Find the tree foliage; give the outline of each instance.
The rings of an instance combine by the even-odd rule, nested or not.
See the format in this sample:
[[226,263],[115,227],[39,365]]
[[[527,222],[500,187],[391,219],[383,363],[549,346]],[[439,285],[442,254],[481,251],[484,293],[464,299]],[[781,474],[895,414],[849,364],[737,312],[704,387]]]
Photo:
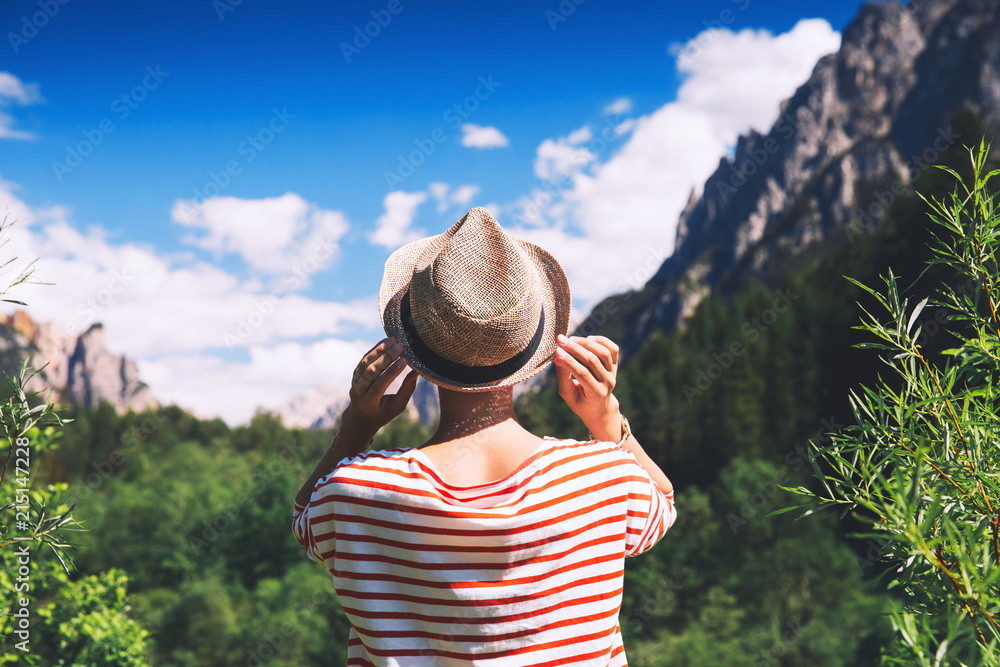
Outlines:
[[[871,296],[875,305],[858,326],[873,339],[858,345],[879,351],[888,371],[871,386],[863,385],[849,394],[855,423],[816,447],[813,465],[821,490],[797,489],[811,499],[808,514],[826,507],[852,513],[870,529],[863,536],[877,546],[877,553],[889,566],[883,576],[902,601],[902,609],[892,615],[897,638],[884,654],[884,664],[932,664],[997,665],[1000,642],[1000,480],[996,474],[1000,456],[1000,408],[996,384],[1000,373],[1000,276],[996,257],[1000,244],[1000,215],[996,188],[990,184],[1000,170],[987,171],[988,145],[984,142],[969,152],[972,175],[964,179],[955,170],[944,168],[958,183],[948,196],[927,199],[937,231],[929,244],[933,255],[929,264],[951,278],[916,303],[901,294],[898,278],[890,271],[883,279],[883,289],[876,290],[852,279]],[[927,308],[948,314],[940,328],[954,344],[933,357],[927,350]]]
[[[656,333],[622,362],[616,393],[639,441],[672,479],[677,489],[678,522],[654,550],[628,561],[620,620],[630,665],[873,665],[892,634],[890,611],[903,603],[901,585],[886,594],[875,576],[887,572],[882,537],[844,538],[861,524],[852,514],[839,520],[833,511],[799,522],[789,514],[768,516],[795,498],[778,487],[823,489],[811,476],[807,444],[810,436],[825,447],[851,413],[847,389],[859,382],[877,387],[877,350],[852,348],[864,334],[850,328],[861,312],[855,302],[872,296],[858,285],[838,278],[845,272],[868,284],[891,265],[898,282],[920,288],[950,275],[948,264],[937,264],[921,275],[927,251],[927,205],[917,196],[899,196],[878,229],[818,253],[804,253],[798,266],[706,298],[681,330]],[[48,515],[72,512],[88,531],[75,534],[77,572],[66,573],[54,557],[37,562],[37,665],[87,663],[213,666],[344,665],[349,625],[337,601],[328,572],[307,558],[291,534],[291,499],[332,439],[332,432],[289,429],[265,413],[234,429],[219,420],[200,420],[174,406],[120,415],[106,403],[97,409],[59,408],[71,428],[33,433],[32,438],[58,440],[59,450],[34,464],[32,491],[50,494]],[[520,421],[540,435],[586,439],[587,432],[550,386],[524,394],[515,405]],[[913,328],[923,325],[920,350],[935,369],[941,349],[962,348],[944,331],[932,335],[934,302],[929,302]],[[427,439],[427,428],[400,418],[377,435],[374,449],[414,446]],[[948,173],[929,170],[916,184],[929,198],[946,196],[952,187]],[[910,659],[905,641],[886,648],[886,658]],[[941,155],[942,163],[965,174],[958,150]],[[975,123],[956,120],[955,129],[964,137],[978,133]],[[896,623],[924,623],[913,611],[900,609]],[[931,423],[935,409],[928,403],[916,411]],[[9,587],[12,567],[6,560],[0,586]],[[978,476],[988,493],[993,488],[984,466]],[[622,331],[622,322],[613,322],[606,332]],[[885,379],[895,393],[902,385]]]
[[[0,617],[0,631],[5,649],[0,664],[133,666],[145,664],[147,633],[130,614],[126,598],[127,575],[114,570],[74,581],[70,579],[73,562],[68,551],[74,548],[68,534],[80,529],[71,503],[66,500],[66,483],[45,483],[42,461],[58,449],[59,428],[68,421],[61,418],[48,398],[27,390],[28,383],[39,370],[29,370],[30,358],[25,358],[14,378],[4,373],[11,392],[0,403],[0,454],[4,454],[0,477],[0,552],[0,589],[4,594],[5,607]],[[12,287],[32,280],[33,263],[23,270],[0,295],[5,295]],[[10,223],[6,218],[0,222],[0,248],[6,244]],[[4,298],[7,302],[26,305],[14,299]],[[15,258],[5,261],[0,268],[14,262]]]

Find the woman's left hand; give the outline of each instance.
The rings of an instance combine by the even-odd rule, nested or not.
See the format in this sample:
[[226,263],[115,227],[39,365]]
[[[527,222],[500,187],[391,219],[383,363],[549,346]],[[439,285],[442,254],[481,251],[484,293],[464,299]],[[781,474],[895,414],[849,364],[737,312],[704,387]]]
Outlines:
[[341,427],[345,435],[353,442],[367,444],[380,428],[403,412],[415,388],[418,375],[412,368],[403,381],[397,394],[385,395],[385,391],[406,367],[406,361],[401,355],[404,347],[393,338],[385,338],[364,355],[354,372],[349,396],[351,401],[342,414]]

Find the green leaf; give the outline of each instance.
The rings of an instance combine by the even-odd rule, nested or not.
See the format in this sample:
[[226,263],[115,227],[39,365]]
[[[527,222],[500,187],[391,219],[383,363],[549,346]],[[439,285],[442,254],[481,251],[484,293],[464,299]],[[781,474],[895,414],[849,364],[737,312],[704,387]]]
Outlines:
[[926,297],[921,301],[920,301],[914,309],[909,319],[906,329],[906,335],[909,336],[910,331],[922,311],[927,304],[930,297]]

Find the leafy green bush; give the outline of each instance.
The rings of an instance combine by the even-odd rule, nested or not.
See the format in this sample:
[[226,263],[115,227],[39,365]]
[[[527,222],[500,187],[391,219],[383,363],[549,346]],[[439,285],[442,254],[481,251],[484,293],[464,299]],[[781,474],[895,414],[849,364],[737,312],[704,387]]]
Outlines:
[[[897,278],[889,271],[883,293],[858,283],[886,313],[883,318],[867,311],[859,327],[877,339],[858,346],[879,350],[890,374],[850,394],[855,424],[831,435],[828,443],[815,446],[812,463],[823,490],[795,489],[809,498],[807,515],[821,508],[838,508],[859,518],[871,529],[861,537],[869,540],[872,567],[880,560],[887,586],[897,592],[903,607],[892,615],[896,641],[883,652],[883,664],[928,665],[952,664],[999,665],[1000,638],[1000,477],[1000,413],[996,383],[1000,369],[1000,275],[996,261],[1000,242],[1000,211],[990,182],[1000,171],[985,172],[990,147],[982,141],[977,150],[969,150],[973,176],[965,181],[953,169],[943,168],[958,181],[951,196],[926,200],[940,232],[931,239],[932,266],[952,276],[932,295],[911,306],[910,299],[901,297]],[[956,345],[934,357],[927,352],[930,337],[953,337]],[[929,307],[948,317],[921,317]]]
[[48,661],[44,664],[72,667],[141,667],[147,663],[147,640],[149,633],[130,615],[131,608],[126,599],[128,577],[123,571],[112,569],[98,575],[88,576],[64,586],[36,613],[43,622],[38,644]]
[[[73,548],[67,533],[80,529],[67,496],[67,483],[45,480],[40,459],[58,449],[59,427],[65,423],[48,399],[26,391],[27,383],[39,370],[29,371],[30,359],[25,358],[15,378],[4,373],[11,392],[0,404],[0,504],[0,561],[0,589],[7,604],[0,614],[0,633],[5,649],[0,658],[0,664],[133,666],[146,664],[146,632],[130,615],[126,597],[127,575],[115,570],[71,582],[72,561],[67,550]],[[0,293],[1,297],[14,286],[29,281],[33,273],[32,262]],[[0,248],[6,243],[11,222],[5,218],[0,221]],[[14,299],[3,298],[7,302],[26,305]],[[16,257],[0,265],[8,266]]]

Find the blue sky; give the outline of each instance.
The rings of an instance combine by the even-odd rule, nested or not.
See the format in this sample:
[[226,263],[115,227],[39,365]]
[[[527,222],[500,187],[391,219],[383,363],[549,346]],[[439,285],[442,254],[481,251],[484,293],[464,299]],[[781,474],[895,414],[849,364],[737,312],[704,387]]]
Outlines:
[[[834,51],[859,2],[776,2],[733,0],[692,3],[634,2],[423,2],[416,0],[329,3],[209,0],[152,3],[37,0],[0,6],[0,199],[22,221],[13,237],[19,256],[39,256],[39,278],[58,285],[24,287],[31,313],[70,336],[94,321],[105,321],[110,347],[135,358],[157,395],[203,413],[241,422],[259,405],[278,406],[294,392],[325,384],[335,394],[361,353],[380,335],[374,300],[386,256],[405,240],[443,231],[473,205],[487,205],[504,227],[551,250],[569,272],[578,317],[605,295],[641,283],[671,250],[677,211],[742,131],[766,128],[777,115],[777,103],[803,82],[819,56]],[[287,295],[268,307],[266,301],[280,285]]]

